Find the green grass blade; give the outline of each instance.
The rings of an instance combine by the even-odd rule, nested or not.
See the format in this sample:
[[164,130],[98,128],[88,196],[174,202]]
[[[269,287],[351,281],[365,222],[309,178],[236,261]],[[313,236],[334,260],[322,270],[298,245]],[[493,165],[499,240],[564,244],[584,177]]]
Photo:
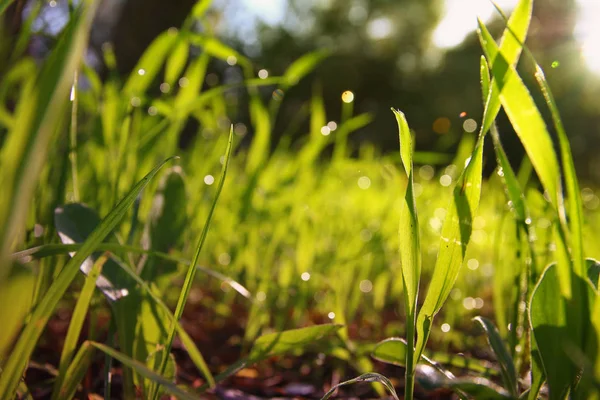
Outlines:
[[404,114],[396,110],[392,110],[395,115],[399,130],[400,152],[402,162],[407,178],[407,184],[401,205],[400,212],[399,233],[401,268],[404,291],[406,318],[406,337],[407,341],[405,386],[407,399],[412,399],[414,387],[415,370],[418,358],[414,359],[414,350],[416,315],[416,310],[421,270],[421,257],[419,228],[414,189],[414,174],[412,157],[413,147],[411,133]]
[[49,56],[36,80],[26,83],[23,95],[17,107],[14,129],[7,134],[0,156],[0,186],[4,191],[0,199],[0,281],[6,276],[11,265],[7,261],[14,239],[23,227],[38,178],[44,164],[50,144],[69,94],[74,74],[79,65],[86,46],[88,34],[98,2],[85,1],[73,15],[61,35],[56,48]]
[[285,331],[266,334],[259,337],[254,343],[248,357],[249,362],[256,362],[275,355],[284,354],[307,346],[332,334],[341,328],[341,325],[333,324],[323,324],[309,327],[289,330]]
[[574,271],[577,276],[582,277],[586,276],[585,259],[583,247],[583,210],[581,194],[573,159],[568,139],[555,101],[542,69],[536,61],[536,71],[535,75],[551,113],[553,122],[558,136],[565,185],[568,202],[567,211],[568,211],[570,236],[570,248],[573,261]]
[[[34,257],[39,259],[43,258],[77,251],[81,248],[81,244],[48,244],[38,246],[15,253],[11,256],[15,260],[26,260],[30,257]],[[99,251],[109,251],[115,253],[121,252],[125,253],[144,254],[165,260],[175,262],[189,266],[192,261],[165,253],[132,246],[128,246],[115,243],[101,243],[95,248]],[[237,292],[248,299],[252,298],[250,291],[237,281],[216,271],[198,265],[197,269],[201,272],[213,277],[228,285]]]
[[2,0],[0,3],[0,15],[4,14],[4,13],[9,6],[15,1],[13,0]]
[[386,377],[380,374],[376,373],[367,373],[357,377],[340,383],[332,387],[322,398],[322,400],[326,400],[330,398],[338,388],[348,385],[357,383],[368,382],[378,382],[384,385],[384,386],[390,394],[395,400],[399,400],[398,396],[391,381]]
[[56,306],[77,274],[80,266],[122,219],[141,191],[166,163],[174,158],[169,158],[157,166],[132,188],[128,194],[120,201],[91,234],[78,251],[64,267],[34,311],[30,321],[21,334],[6,364],[0,379],[0,398],[10,398],[15,391],[23,372],[41,334]]
[[[498,372],[491,363],[487,363],[473,358],[467,358],[462,356],[440,352],[436,352],[429,354],[425,353],[421,355],[419,362],[424,362],[446,375],[445,369],[439,366],[441,364],[448,365],[453,367],[470,371],[481,375],[494,376],[498,375]],[[407,346],[405,340],[398,338],[388,338],[378,343],[373,350],[371,356],[377,360],[383,362],[398,366],[405,367]]]
[[145,51],[132,71],[123,89],[123,93],[127,96],[142,96],[146,91],[157,75],[161,70],[166,59],[177,42],[178,36],[176,32],[170,30],[160,34],[150,45]]
[[402,276],[404,284],[406,296],[407,313],[409,317],[414,319],[416,312],[416,307],[421,269],[420,250],[419,229],[414,190],[414,175],[412,157],[413,147],[411,133],[404,114],[397,110],[393,110],[398,124],[400,140],[400,149],[401,157],[405,172],[408,180],[404,198],[402,202],[400,214],[400,226],[399,230],[400,240],[400,253],[402,265]]
[[518,397],[518,378],[515,366],[513,360],[504,343],[498,331],[491,321],[482,317],[476,317],[474,320],[480,324],[486,333],[488,342],[494,353],[500,365],[503,379],[505,386],[513,397],[514,398]]
[[544,272],[540,280],[533,291],[529,307],[530,319],[532,325],[533,335],[543,363],[544,370],[549,388],[550,399],[562,399],[567,392],[575,376],[574,367],[564,351],[564,345],[568,338],[565,302],[557,295],[560,291],[559,277],[556,264],[552,264]]
[[[202,248],[204,244],[216,205],[224,184],[227,172],[228,164],[230,159],[233,142],[233,126],[231,126],[227,148],[225,153],[225,157],[218,186],[212,203],[200,236],[192,262],[187,271],[184,285],[180,294],[174,315],[174,321],[179,321],[182,315],[190,291],[192,286],[197,269],[196,268]],[[175,324],[171,324],[171,328],[166,342],[165,349],[166,354],[170,353],[176,330]],[[203,373],[208,382],[211,387],[215,384],[214,379],[207,366],[204,364]],[[166,366],[166,356],[159,367],[158,371],[162,374]],[[155,400],[157,393],[155,386],[149,397]]]
[[131,358],[126,355],[115,350],[103,344],[95,342],[89,342],[91,346],[96,348],[109,355],[146,378],[160,385],[168,392],[180,399],[189,400],[194,400],[198,397],[189,393],[188,393],[179,388],[175,383],[161,375],[149,369],[143,364],[138,361]]
[[[302,328],[289,330],[262,335],[255,341],[248,357],[239,360],[227,368],[226,370],[215,377],[215,382],[220,382],[232,375],[249,364],[256,363],[270,357],[282,355],[292,352],[296,352],[305,348],[310,345],[328,338],[338,331],[342,326],[338,324],[324,324]],[[200,392],[209,388],[206,384],[199,388]]]
[[[487,55],[490,65],[494,65],[498,53],[500,51],[509,66],[516,67],[522,50],[520,43],[524,42],[530,24],[533,0],[521,0],[515,8],[507,24],[507,28],[503,33],[499,49],[493,50]],[[482,125],[483,132],[488,132],[500,109],[501,104],[498,96],[499,92],[497,85],[491,85],[492,92],[485,101],[487,113],[484,114]],[[485,90],[486,97],[489,91]]]
[[55,389],[53,393],[53,398],[57,398],[62,400],[66,399],[70,399],[74,397],[78,387],[92,363],[95,350],[89,341],[84,341],[70,363],[61,383],[59,387],[55,386]]
[[483,136],[480,136],[469,163],[459,178],[453,192],[452,198],[448,207],[442,228],[439,251],[430,285],[423,305],[419,311],[417,319],[417,340],[415,360],[420,357],[428,338],[434,316],[438,313],[449,294],[457,278],[459,270],[462,264],[472,231],[472,222],[478,207],[481,193],[483,146]]
[[11,271],[11,273],[6,280],[0,282],[0,321],[2,321],[2,333],[0,336],[0,359],[4,359],[7,351],[15,337],[19,332],[32,305],[32,301],[36,277],[31,271],[17,264]]
[[482,47],[490,64],[493,78],[491,87],[498,93],[498,97],[525,149],[536,171],[555,208],[558,209],[561,201],[560,173],[552,142],[546,126],[529,92],[514,67],[501,49],[499,50],[485,25],[479,21],[479,34]]
[[68,330],[65,339],[61,355],[59,366],[59,374],[55,382],[52,399],[58,399],[59,391],[66,376],[68,368],[71,363],[83,325],[94,291],[97,279],[101,273],[102,267],[109,257],[105,254],[96,260],[88,276],[87,276],[74,310],[71,317]]
[[[536,71],[535,76],[537,82],[540,88],[552,117],[553,124],[556,130],[559,141],[559,147],[563,168],[564,179],[568,202],[569,229],[571,234],[571,240],[570,247],[574,263],[575,273],[582,278],[586,272],[583,248],[582,228],[583,226],[583,212],[581,194],[569,142],[557,105],[542,68],[524,42],[512,29],[507,28],[515,44],[522,47],[528,57],[534,63]],[[506,18],[497,5],[495,6],[503,18]]]
[[189,53],[189,44],[184,37],[180,37],[175,45],[170,55],[167,59],[165,67],[165,82],[172,86],[174,85],[176,80],[179,78],[185,66],[188,59]]

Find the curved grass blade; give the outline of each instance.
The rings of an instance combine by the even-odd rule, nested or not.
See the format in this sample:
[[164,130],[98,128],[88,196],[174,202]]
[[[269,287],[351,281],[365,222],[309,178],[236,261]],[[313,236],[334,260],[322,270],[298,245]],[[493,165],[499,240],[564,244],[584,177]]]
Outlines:
[[91,234],[78,251],[64,267],[34,311],[29,323],[22,332],[6,364],[0,379],[0,398],[10,398],[15,391],[27,363],[44,328],[56,306],[77,274],[80,266],[122,219],[141,191],[166,163],[175,158],[175,156],[166,160],[157,166],[133,187],[127,195],[120,201]]
[[126,366],[134,370],[141,375],[150,380],[160,385],[168,392],[180,399],[189,400],[194,400],[198,397],[189,393],[188,393],[179,388],[175,383],[161,375],[149,369],[143,364],[113,349],[101,343],[90,341],[89,344],[94,347],[109,355],[113,358],[119,361]]
[[[70,252],[76,252],[81,248],[81,244],[46,244],[27,249],[12,254],[13,260],[27,260],[33,257],[39,259],[46,257],[63,254]],[[98,251],[109,251],[115,253],[121,252],[139,254],[144,254],[162,259],[179,263],[187,266],[191,265],[191,261],[165,253],[132,246],[122,245],[118,243],[102,243],[96,247]],[[238,282],[233,279],[218,272],[205,267],[198,266],[197,269],[201,272],[213,277],[228,285],[241,295],[250,300],[254,299],[248,289]]]
[[332,387],[322,398],[322,400],[326,400],[330,398],[338,388],[348,385],[357,383],[368,382],[378,382],[384,385],[384,386],[390,394],[395,400],[400,400],[391,381],[386,377],[380,374],[376,373],[367,373],[357,377],[340,383]]
[[[255,342],[248,357],[239,360],[227,368],[226,370],[215,377],[215,382],[220,382],[232,375],[249,364],[258,362],[266,358],[300,350],[311,344],[328,337],[340,329],[343,325],[335,324],[323,324],[314,326],[266,334],[259,337]],[[200,392],[209,388],[206,384],[199,388]]]
[[248,357],[249,362],[256,362],[271,356],[287,353],[302,348],[331,334],[340,329],[343,325],[333,324],[324,324],[314,326],[266,334],[259,337],[254,343]]
[[498,331],[491,321],[482,317],[477,317],[473,319],[478,322],[486,332],[488,342],[494,353],[500,365],[503,379],[505,386],[509,391],[513,398],[518,398],[518,378],[515,366],[512,358],[500,336]]
[[[462,356],[457,356],[440,352],[436,352],[431,354],[422,354],[419,362],[423,362],[435,368],[444,374],[448,372],[439,364],[449,365],[453,367],[467,370],[478,374],[492,376],[497,376],[498,372],[493,365],[476,359],[468,359]],[[398,338],[388,338],[378,343],[375,347],[371,355],[376,360],[398,366],[405,367],[406,353],[407,349],[406,340]]]
[[[231,126],[229,136],[225,157],[218,186],[212,203],[200,236],[192,262],[188,269],[182,290],[180,294],[174,315],[174,321],[179,321],[182,315],[197,270],[196,267],[202,248],[204,244],[216,205],[224,184],[227,172],[228,165],[231,155],[233,140],[233,126]],[[170,353],[176,330],[176,325],[172,323],[165,346],[165,354]],[[203,373],[208,382],[210,387],[214,386],[215,382],[213,377],[205,363],[204,364]],[[167,358],[163,357],[162,361],[158,367],[158,371],[162,374],[166,367]],[[156,399],[158,387],[154,386],[150,393],[149,398]]]

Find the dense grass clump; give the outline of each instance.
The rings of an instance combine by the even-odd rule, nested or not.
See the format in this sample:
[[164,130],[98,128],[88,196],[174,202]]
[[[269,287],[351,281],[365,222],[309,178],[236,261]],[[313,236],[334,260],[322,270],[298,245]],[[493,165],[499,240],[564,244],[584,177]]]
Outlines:
[[[453,390],[462,397],[537,399],[539,392],[554,398],[598,396],[600,378],[597,246],[600,224],[594,188],[580,188],[564,128],[542,70],[524,45],[531,17],[532,0],[521,0],[508,21],[499,46],[480,23],[482,100],[485,110],[477,139],[466,134],[451,165],[419,165],[406,115],[393,109],[399,128],[400,153],[383,154],[366,144],[352,158],[347,137],[370,122],[369,114],[353,115],[349,94],[342,96],[342,116],[329,122],[318,85],[307,105],[309,129],[302,144],[290,144],[287,136],[272,150],[272,131],[283,95],[328,56],[321,52],[307,55],[293,63],[281,77],[256,78],[251,61],[214,38],[191,28],[206,10],[207,2],[200,1],[181,29],[164,32],[150,45],[129,77],[118,78],[109,45],[103,53],[109,72],[104,81],[81,60],[96,5],[91,1],[81,1],[44,64],[40,67],[16,47],[0,87],[0,187],[0,315],[5,331],[0,337],[0,398],[25,397],[41,388],[55,399],[71,398],[79,392],[99,390],[80,386],[88,371],[103,370],[100,380],[105,398],[114,393],[111,368],[121,365],[117,397],[158,399],[167,392],[182,399],[217,390],[226,378],[267,359],[314,350],[331,362],[337,375],[343,367],[362,374],[357,378],[324,387],[318,394],[327,398],[339,387],[359,382],[380,382],[396,398],[395,386],[403,388],[405,398],[413,398],[416,377],[424,388]],[[67,310],[70,321],[64,330],[48,382],[22,378],[32,367],[49,323],[58,318],[57,310]],[[516,68],[521,52],[537,66],[535,77],[549,108],[559,143],[555,147],[540,113]],[[494,120],[503,107],[528,154],[517,170],[508,161]],[[218,357],[204,358],[209,347],[197,333],[223,335],[228,320],[241,320],[244,328],[222,342],[236,349],[239,359],[224,366]],[[204,85],[209,61],[233,59],[244,77],[243,82],[209,88]],[[495,357],[494,363],[452,355],[457,352],[475,354],[487,345],[472,329],[479,324]],[[250,127],[236,120],[235,92],[249,97]],[[405,368],[404,386],[396,377],[379,374],[373,359]],[[196,378],[188,388],[181,384],[176,371],[184,364],[193,365]],[[188,120],[195,120],[201,127],[182,150],[178,145]],[[199,304],[214,321],[199,323],[184,314]],[[484,140],[493,142],[496,160],[484,159]],[[497,162],[496,173],[484,180],[483,164]],[[246,132],[253,133],[249,146],[240,146]],[[293,120],[288,130],[292,134],[303,125]]]

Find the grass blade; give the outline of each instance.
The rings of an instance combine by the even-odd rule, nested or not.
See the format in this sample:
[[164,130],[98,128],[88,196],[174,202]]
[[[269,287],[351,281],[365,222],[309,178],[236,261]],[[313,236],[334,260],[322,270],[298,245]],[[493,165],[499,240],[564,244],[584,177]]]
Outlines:
[[24,92],[17,107],[14,129],[7,134],[0,157],[0,186],[5,192],[0,198],[0,281],[7,275],[11,265],[7,261],[14,239],[23,226],[35,187],[44,164],[50,143],[68,97],[75,71],[79,65],[87,42],[88,34],[98,2],[85,1],[73,15],[61,35],[56,48],[48,58],[37,78],[24,84]]
[[498,48],[484,24],[479,20],[479,32],[481,44],[490,65],[493,78],[492,87],[498,94],[499,99],[506,112],[536,171],[555,208],[558,209],[561,201],[560,180],[560,174],[556,157],[551,139],[543,119],[530,94],[508,57],[503,50]]
[[418,359],[414,359],[414,350],[416,315],[416,310],[421,270],[421,257],[419,229],[414,188],[414,174],[412,157],[413,149],[411,133],[404,114],[397,110],[393,110],[398,124],[400,145],[400,153],[404,169],[407,176],[407,184],[404,197],[401,203],[399,228],[400,252],[402,277],[404,288],[404,297],[407,322],[406,329],[407,346],[406,357],[405,396],[412,400],[414,388],[415,370]]
[[55,382],[52,400],[58,399],[59,390],[62,385],[62,381],[65,379],[67,371],[73,357],[81,331],[94,291],[96,281],[100,274],[104,263],[108,260],[108,256],[104,254],[96,260],[84,284],[70,320],[69,326],[62,350],[59,366],[59,374]]
[[[218,186],[212,203],[200,236],[193,259],[187,271],[184,285],[180,294],[174,315],[174,322],[181,318],[197,270],[196,267],[201,251],[205,241],[215,208],[226,178],[228,164],[230,159],[233,141],[233,126],[231,126],[227,148],[225,153],[225,157]],[[166,343],[165,348],[165,353],[169,355],[176,331],[175,323],[172,323]],[[209,384],[210,388],[214,386],[215,382],[213,377],[205,363],[202,371]],[[162,361],[157,370],[162,374],[166,367],[167,358],[163,357]],[[148,398],[155,399],[158,393],[155,385]]]
[[77,390],[78,386],[83,379],[92,361],[95,349],[91,345],[89,341],[85,341],[81,346],[73,358],[64,374],[62,381],[60,382],[60,386],[55,386],[53,394],[53,398],[64,399],[69,399],[73,398]]
[[[421,355],[419,362],[423,362],[435,368],[446,376],[447,371],[439,364],[449,365],[453,367],[470,371],[485,376],[496,376],[499,374],[492,364],[472,358],[467,358],[462,356],[438,352],[429,354],[425,353]],[[371,355],[376,360],[398,366],[405,367],[407,347],[405,339],[396,338],[388,338],[378,343],[375,347]]]
[[32,306],[31,301],[33,297],[36,276],[29,270],[19,265],[12,268],[11,273],[6,280],[0,283],[0,321],[2,321],[2,333],[0,336],[0,359],[4,359],[6,353],[15,337],[18,333],[24,321]]
[[138,373],[148,379],[162,386],[167,391],[180,399],[189,400],[193,400],[197,399],[197,396],[188,393],[179,388],[176,384],[159,374],[149,369],[143,364],[101,343],[93,342],[89,342],[91,346],[96,348],[109,355],[113,358],[119,361],[129,368],[133,369]]
[[479,204],[481,192],[483,145],[483,136],[480,136],[469,163],[461,175],[453,191],[452,199],[448,207],[441,234],[439,251],[430,285],[423,305],[419,311],[417,319],[417,342],[415,354],[415,359],[419,358],[422,353],[430,332],[433,318],[438,313],[449,294],[454,284],[463,261],[472,230],[472,222]]
[[[12,256],[13,260],[26,260],[30,257],[41,258],[78,251],[81,247],[81,244],[48,244],[38,246],[15,253]],[[96,247],[98,251],[110,251],[114,253],[121,252],[139,254],[145,254],[166,260],[190,266],[192,261],[165,253],[132,246],[128,246],[115,243],[102,243]],[[197,269],[201,272],[213,277],[221,281],[229,286],[244,297],[251,299],[252,295],[248,289],[238,282],[233,279],[218,272],[205,267],[198,266]]]
[[332,387],[322,398],[322,400],[326,400],[330,398],[337,389],[344,386],[357,383],[366,382],[381,382],[390,394],[395,400],[399,400],[398,396],[391,381],[386,377],[380,374],[376,373],[367,373],[357,377],[340,383]]
[[19,381],[36,344],[53,311],[60,300],[77,274],[80,266],[122,219],[141,191],[166,163],[174,158],[169,158],[157,166],[132,188],[128,194],[122,199],[104,219],[100,225],[94,230],[78,251],[64,267],[34,311],[30,321],[21,334],[6,364],[0,379],[0,398],[10,398],[17,388]]
[[341,325],[333,324],[324,324],[303,328],[295,329],[262,335],[254,343],[248,357],[249,362],[255,362],[276,355],[284,354],[306,346],[327,336],[335,332],[341,328]]
[[513,398],[518,397],[518,379],[516,369],[512,358],[500,336],[498,331],[491,321],[482,317],[476,317],[474,320],[478,322],[486,332],[488,342],[494,353],[500,365],[503,379],[505,386],[509,391]]

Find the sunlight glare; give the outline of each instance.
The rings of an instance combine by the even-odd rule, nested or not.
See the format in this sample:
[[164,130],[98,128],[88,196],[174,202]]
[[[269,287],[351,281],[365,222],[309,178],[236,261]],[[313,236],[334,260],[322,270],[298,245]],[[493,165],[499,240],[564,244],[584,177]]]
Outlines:
[[[439,48],[446,49],[452,48],[461,44],[467,36],[477,28],[477,16],[485,22],[492,18],[496,12],[491,1],[484,0],[445,0],[443,16],[433,33],[433,44]],[[518,0],[499,0],[495,2],[505,12],[509,12],[516,4]]]
[[578,0],[578,9],[577,22],[575,28],[575,38],[579,41],[581,48],[581,56],[587,68],[594,73],[600,75],[600,52],[597,50],[600,45],[600,26],[598,22],[600,19],[600,3],[596,0]]

